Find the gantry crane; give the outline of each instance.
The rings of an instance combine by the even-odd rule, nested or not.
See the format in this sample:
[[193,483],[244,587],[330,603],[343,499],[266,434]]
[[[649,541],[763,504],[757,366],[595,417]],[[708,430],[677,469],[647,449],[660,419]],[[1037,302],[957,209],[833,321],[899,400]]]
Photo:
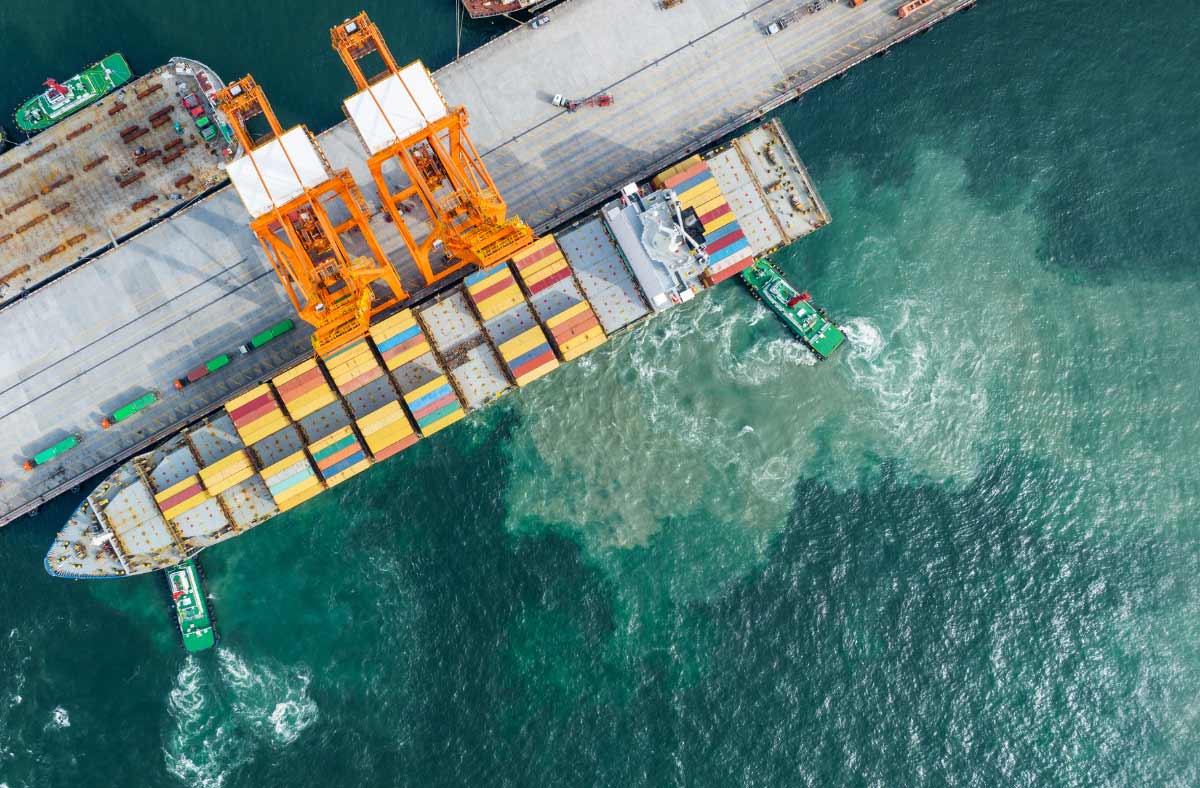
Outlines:
[[[521,219],[507,216],[507,207],[465,131],[469,119],[463,106],[449,108],[420,60],[400,69],[378,30],[364,12],[331,29],[331,41],[354,80],[359,91],[344,102],[344,108],[370,156],[368,164],[383,203],[428,284],[470,263],[485,267],[504,260],[533,240],[533,232]],[[358,61],[373,53],[380,55],[385,70],[369,80]],[[400,165],[408,184],[391,185],[384,172]],[[427,216],[408,216],[408,199],[418,197]],[[432,257],[440,245],[449,263],[435,274]],[[414,233],[430,233],[420,241]]]
[[[311,340],[318,355],[325,355],[350,341],[366,335],[372,315],[408,296],[369,227],[365,200],[348,170],[333,171],[312,135],[302,125],[284,131],[260,87],[249,75],[221,90],[215,97],[218,108],[225,114],[244,154],[227,166],[228,174],[252,218],[250,225],[265,250],[299,316],[317,328]],[[256,139],[247,124],[258,116],[265,120],[268,131]]]

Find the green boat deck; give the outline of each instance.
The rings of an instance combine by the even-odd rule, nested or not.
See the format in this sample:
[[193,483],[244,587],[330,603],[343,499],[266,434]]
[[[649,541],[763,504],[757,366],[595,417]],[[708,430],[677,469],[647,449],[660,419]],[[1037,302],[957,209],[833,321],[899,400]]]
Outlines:
[[741,273],[743,280],[752,292],[768,305],[819,358],[826,359],[846,340],[841,330],[812,304],[808,297],[791,286],[769,260],[763,258]]
[[171,568],[166,571],[169,589],[175,606],[176,614],[185,649],[190,652],[197,652],[207,650],[215,644],[216,637],[199,579],[197,567],[193,560],[188,560]]
[[77,111],[89,105],[131,79],[132,72],[121,53],[114,53],[60,84],[66,91],[65,95],[51,88],[29,99],[16,110],[15,119],[18,127],[27,132],[39,131],[48,128]]

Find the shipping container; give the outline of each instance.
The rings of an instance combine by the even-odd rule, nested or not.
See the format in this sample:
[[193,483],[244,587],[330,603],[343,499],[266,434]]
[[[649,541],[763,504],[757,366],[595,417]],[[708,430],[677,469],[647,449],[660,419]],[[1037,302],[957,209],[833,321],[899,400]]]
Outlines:
[[298,421],[334,402],[336,398],[326,381],[324,375],[315,358],[311,358],[285,371],[271,381],[293,422]]
[[566,259],[552,234],[540,239],[513,257],[513,264],[529,296],[529,301],[546,330],[562,361],[569,361],[606,342],[607,337],[590,304],[578,287]]
[[115,410],[111,415],[101,420],[102,428],[107,429],[116,424],[126,420],[157,401],[160,396],[155,392],[148,392]]
[[465,413],[457,396],[446,377],[441,375],[427,383],[404,394],[404,398],[423,436],[427,437],[463,418]]
[[253,475],[254,469],[246,451],[242,450],[226,457],[200,470],[199,477],[205,487],[211,495],[218,495]]
[[366,339],[361,339],[346,346],[323,358],[323,362],[339,392],[345,397],[349,394],[384,375]]
[[321,492],[325,489],[316,473],[305,451],[301,450],[291,454],[268,466],[263,468],[261,475],[271,495],[281,511],[287,511]]
[[350,426],[346,426],[315,442],[307,448],[321,476],[328,487],[332,487],[369,467],[371,462]]
[[416,442],[419,438],[401,405],[397,402],[393,401],[359,419],[356,423],[374,459],[380,461],[396,454]]
[[163,515],[167,520],[171,520],[183,514],[206,501],[209,497],[198,476],[192,475],[156,493],[154,499]]
[[371,326],[370,333],[375,346],[389,371],[397,369],[407,363],[431,351],[431,347],[421,328],[417,323],[411,310],[406,309]]
[[71,449],[78,445],[81,439],[80,435],[70,435],[51,446],[35,454],[34,457],[24,463],[25,470],[31,470],[35,467],[42,465],[57,457],[61,456]]
[[247,445],[253,444],[287,426],[289,421],[268,385],[262,383],[248,392],[226,403],[225,408],[243,441]]

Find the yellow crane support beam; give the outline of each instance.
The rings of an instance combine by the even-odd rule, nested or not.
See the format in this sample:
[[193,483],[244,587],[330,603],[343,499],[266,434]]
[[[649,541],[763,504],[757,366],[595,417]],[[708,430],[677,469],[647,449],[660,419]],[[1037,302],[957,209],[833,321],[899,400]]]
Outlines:
[[[420,60],[400,68],[379,31],[364,12],[331,28],[331,41],[359,90],[343,104],[369,155],[368,166],[383,203],[428,284],[468,264],[487,267],[508,258],[533,241],[533,232],[520,218],[507,216],[507,207],[465,130],[469,119],[464,107],[449,108]],[[362,60],[372,54],[379,54],[385,70],[369,79],[362,69]],[[384,169],[397,166],[405,173],[407,183],[393,186]],[[417,198],[426,216],[413,216],[408,201]],[[445,254],[444,264],[434,271],[435,256]],[[428,230],[422,241],[416,238]]]

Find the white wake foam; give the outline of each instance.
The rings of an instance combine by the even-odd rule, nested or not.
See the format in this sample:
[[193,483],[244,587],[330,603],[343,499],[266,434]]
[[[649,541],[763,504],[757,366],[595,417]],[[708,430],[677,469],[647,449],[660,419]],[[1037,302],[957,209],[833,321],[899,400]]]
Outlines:
[[307,693],[312,674],[302,669],[291,669],[266,663],[249,663],[240,655],[225,647],[218,647],[216,664],[203,665],[196,658],[189,656],[180,670],[166,702],[170,726],[163,759],[168,771],[186,785],[204,788],[220,788],[237,769],[252,761],[262,749],[278,749],[294,743],[318,718],[317,706]]

